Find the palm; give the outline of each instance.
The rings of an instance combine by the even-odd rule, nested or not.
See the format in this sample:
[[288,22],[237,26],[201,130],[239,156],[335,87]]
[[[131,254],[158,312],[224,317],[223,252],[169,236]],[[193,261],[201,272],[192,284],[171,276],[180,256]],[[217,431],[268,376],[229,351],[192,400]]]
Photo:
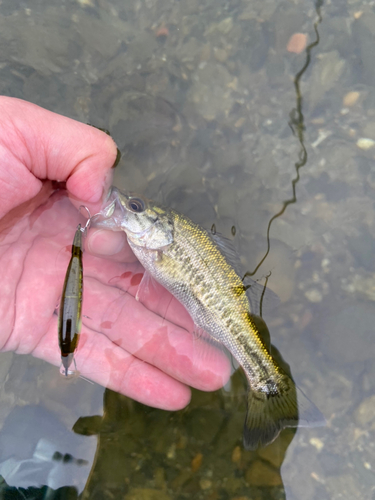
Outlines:
[[[203,341],[195,339],[188,330],[192,329],[191,321],[184,309],[162,287],[150,287],[139,302],[135,296],[143,270],[127,247],[120,259],[102,259],[84,252],[84,279],[83,324],[79,346],[75,357],[78,370],[84,376],[149,405],[169,409],[176,409],[187,405],[190,395],[188,384],[204,390],[213,390],[225,383],[229,372],[228,362],[222,354],[214,350],[207,356],[208,348]],[[2,271],[0,295],[0,309],[2,320],[0,335],[0,348],[24,354],[29,353],[58,366],[60,362],[57,334],[57,310],[74,234],[78,222],[85,222],[62,190],[53,194],[48,201],[22,219],[8,222],[8,229],[3,230],[0,249],[0,264]]]

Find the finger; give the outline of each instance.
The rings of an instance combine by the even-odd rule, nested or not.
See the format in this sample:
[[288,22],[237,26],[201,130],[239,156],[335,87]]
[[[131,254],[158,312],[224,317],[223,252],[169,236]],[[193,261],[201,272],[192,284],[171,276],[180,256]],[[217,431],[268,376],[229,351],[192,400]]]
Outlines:
[[108,135],[97,129],[51,112],[35,105],[21,100],[7,97],[0,97],[0,112],[2,119],[0,125],[0,150],[3,167],[0,174],[0,182],[1,204],[0,217],[16,206],[37,195],[42,185],[41,179],[67,181],[67,188],[72,196],[89,204],[92,210],[100,205],[104,191],[110,186],[112,175],[111,168],[115,161],[117,153],[116,145]]
[[228,381],[230,374],[230,365],[228,359],[223,352],[201,341],[197,341],[192,334],[162,318],[146,308],[131,295],[115,288],[103,284],[93,278],[86,277],[86,285],[83,306],[85,318],[84,323],[88,326],[104,334],[116,344],[137,357],[151,364],[185,384],[195,387],[201,390],[215,390],[222,387]]
[[47,203],[41,206],[29,217],[23,219],[14,225],[4,237],[0,249],[0,266],[6,270],[2,276],[2,292],[0,296],[0,311],[7,311],[6,320],[0,324],[0,346],[20,352],[30,352],[46,330],[49,321],[56,307],[61,294],[65,275],[71,252],[71,246],[78,221],[81,217],[73,207],[64,193],[58,192],[49,199]]
[[92,254],[101,257],[108,257],[119,262],[135,262],[137,260],[129,246],[127,240],[125,233],[121,231],[116,232],[103,229],[92,229],[88,232],[85,244],[85,249]]
[[[75,354],[76,365],[81,375],[103,386],[125,395],[150,406],[167,410],[178,410],[185,407],[190,402],[190,392],[189,388],[156,368],[138,359],[114,344],[106,337],[83,326],[78,348]],[[57,366],[61,365],[61,359],[57,339],[57,316],[53,316],[47,334],[43,336],[33,350],[32,355],[45,360]]]
[[142,282],[145,271],[141,264],[137,261],[130,263],[117,262],[111,260],[98,258],[87,253],[84,256],[84,262],[85,276],[93,276],[105,285],[115,286],[121,290],[128,293],[134,297],[139,295],[139,300],[146,308],[162,318],[192,333],[194,330],[194,324],[189,314],[183,305],[155,280],[151,278],[152,285],[146,285]]

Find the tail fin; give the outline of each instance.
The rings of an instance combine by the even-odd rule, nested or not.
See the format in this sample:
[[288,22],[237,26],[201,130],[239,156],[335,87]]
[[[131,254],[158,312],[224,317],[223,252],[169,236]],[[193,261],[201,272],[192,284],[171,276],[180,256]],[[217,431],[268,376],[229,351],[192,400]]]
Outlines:
[[304,394],[287,374],[283,374],[279,390],[272,393],[256,392],[249,389],[248,396],[248,405],[244,428],[243,442],[245,449],[254,450],[259,447],[263,447],[273,442],[284,428],[291,427],[312,427],[323,426],[326,422],[324,417],[320,411]]

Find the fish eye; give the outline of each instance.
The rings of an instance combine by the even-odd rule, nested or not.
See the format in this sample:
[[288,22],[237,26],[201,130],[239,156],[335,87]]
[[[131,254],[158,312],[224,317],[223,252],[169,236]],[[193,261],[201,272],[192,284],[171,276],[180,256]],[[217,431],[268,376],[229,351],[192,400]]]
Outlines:
[[145,204],[143,200],[139,198],[131,198],[128,203],[128,206],[130,210],[136,213],[140,213],[144,211],[145,209]]

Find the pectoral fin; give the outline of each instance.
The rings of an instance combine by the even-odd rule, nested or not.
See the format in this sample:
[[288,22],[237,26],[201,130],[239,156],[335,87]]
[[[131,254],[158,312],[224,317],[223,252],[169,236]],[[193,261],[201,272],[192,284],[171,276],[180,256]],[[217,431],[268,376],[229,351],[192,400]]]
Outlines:
[[136,300],[142,302],[140,303],[145,303],[150,297],[157,296],[164,290],[162,286],[153,278],[149,272],[144,271],[144,273],[138,287],[135,298]]

